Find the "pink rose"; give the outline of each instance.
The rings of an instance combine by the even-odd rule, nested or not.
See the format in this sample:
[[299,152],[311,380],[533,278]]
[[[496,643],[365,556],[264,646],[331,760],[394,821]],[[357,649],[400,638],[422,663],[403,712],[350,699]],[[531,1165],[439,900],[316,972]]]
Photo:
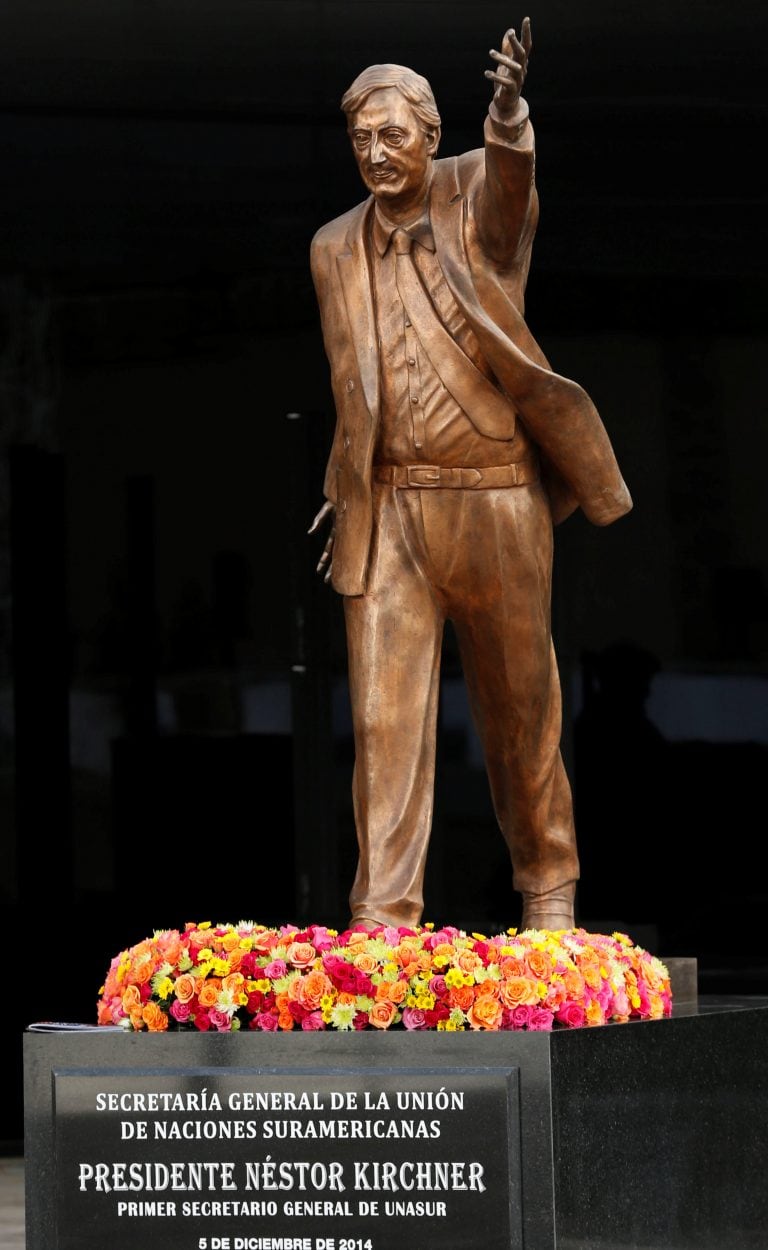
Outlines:
[[280,959],[273,959],[260,972],[263,977],[273,980],[281,978],[285,976],[287,971],[287,966],[284,960]]
[[556,1015],[556,1019],[561,1023],[569,1027],[583,1027],[586,1020],[586,1016],[585,1009],[578,1003],[571,1001],[566,1001],[559,1008]]
[[421,1009],[406,1007],[402,1013],[402,1024],[406,1029],[413,1030],[424,1029],[427,1023],[425,1011]]
[[211,1025],[219,1031],[231,1031],[231,1019],[228,1013],[215,1009],[211,1009],[208,1014],[210,1019]]
[[311,939],[317,951],[321,952],[330,949],[335,943],[337,939],[329,934],[326,926],[312,926],[310,933]]
[[537,1009],[532,1006],[527,1004],[520,1004],[510,1009],[511,1025],[512,1029],[521,1029],[528,1026],[532,1013]]
[[527,1028],[531,1031],[551,1031],[553,1026],[553,1016],[551,1012],[541,1007],[532,1009]]
[[311,1031],[324,1030],[326,1026],[320,1011],[316,1011],[307,1015],[302,1019],[301,1024],[302,1029],[306,1031]]
[[445,976],[441,974],[436,974],[429,980],[429,990],[438,998],[444,997],[447,991]]
[[175,999],[170,1008],[170,1015],[179,1023],[187,1023],[191,1014],[191,1009],[189,1003],[184,1003]]
[[255,1023],[256,1027],[264,1031],[276,1031],[278,1028],[278,1015],[271,1013],[265,1013],[255,1019]]

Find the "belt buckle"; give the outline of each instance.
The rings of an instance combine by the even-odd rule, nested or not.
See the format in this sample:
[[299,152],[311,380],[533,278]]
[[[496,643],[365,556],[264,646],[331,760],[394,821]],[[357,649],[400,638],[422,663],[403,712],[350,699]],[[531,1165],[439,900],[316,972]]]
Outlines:
[[439,486],[441,475],[441,471],[438,466],[420,465],[410,465],[406,466],[407,482],[408,486],[431,488]]

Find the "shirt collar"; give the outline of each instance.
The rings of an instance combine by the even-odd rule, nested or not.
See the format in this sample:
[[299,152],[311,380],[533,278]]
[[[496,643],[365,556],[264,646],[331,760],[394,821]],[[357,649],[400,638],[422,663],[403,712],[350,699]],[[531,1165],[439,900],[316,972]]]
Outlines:
[[[373,216],[372,238],[379,255],[383,256],[389,247],[392,235],[398,227],[397,223],[392,223],[385,217],[376,203]],[[431,252],[435,252],[436,248],[428,213],[426,210],[423,215],[414,222],[404,227],[413,240]]]

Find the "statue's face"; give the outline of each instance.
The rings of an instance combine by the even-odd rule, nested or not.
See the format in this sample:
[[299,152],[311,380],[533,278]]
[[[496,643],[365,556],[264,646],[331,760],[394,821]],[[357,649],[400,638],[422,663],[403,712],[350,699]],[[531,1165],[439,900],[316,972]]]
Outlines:
[[350,120],[350,135],[354,152],[363,182],[385,209],[387,205],[415,201],[426,193],[429,183],[432,162],[437,146],[438,134],[426,131],[410,105],[397,88],[389,87],[373,91]]

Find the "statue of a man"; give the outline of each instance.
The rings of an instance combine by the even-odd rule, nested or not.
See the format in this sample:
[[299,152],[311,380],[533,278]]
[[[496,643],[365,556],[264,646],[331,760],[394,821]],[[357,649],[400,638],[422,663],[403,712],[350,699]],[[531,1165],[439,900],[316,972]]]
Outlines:
[[440,119],[428,81],[408,68],[390,64],[369,66],[352,84],[342,99],[354,156],[370,198],[319,230],[312,244],[312,265],[337,410],[337,425],[325,481],[326,500],[312,528],[332,513],[334,523],[319,566],[344,598],[356,758],[353,787],[360,860],[350,898],[352,924],[417,925],[423,910],[423,878],[431,825],[440,655],[444,620],[453,620],[476,724],[481,737],[496,815],[511,855],[514,887],[523,894],[522,927],[558,929],[574,925],[574,893],[579,871],[570,790],[560,754],[561,698],[550,628],[552,526],[579,506],[596,525],[609,524],[632,507],[597,409],[579,385],[553,372],[523,320],[523,300],[537,218],[533,133],[521,92],[531,52],[530,22],[525,18],[519,37],[509,29],[486,74],[494,85],[481,149],[439,161]]

